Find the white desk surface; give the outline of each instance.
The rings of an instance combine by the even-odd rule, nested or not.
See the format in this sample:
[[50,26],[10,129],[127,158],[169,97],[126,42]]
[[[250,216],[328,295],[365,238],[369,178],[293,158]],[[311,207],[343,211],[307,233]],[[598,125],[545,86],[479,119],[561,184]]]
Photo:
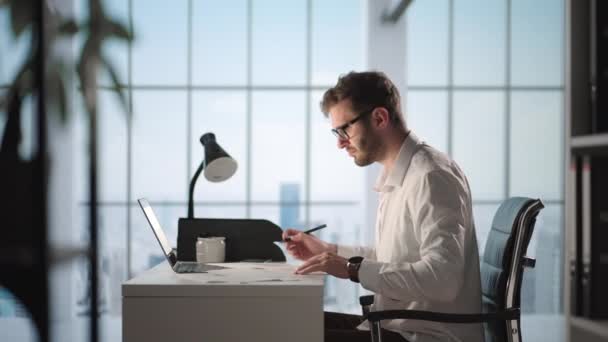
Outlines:
[[208,273],[200,273],[178,274],[172,270],[166,261],[144,272],[122,284],[122,297],[172,297],[247,296],[294,297],[318,297],[323,295],[323,287],[325,274],[298,275],[294,274],[295,266],[284,263],[229,263],[213,264],[227,267],[226,269],[209,271]]

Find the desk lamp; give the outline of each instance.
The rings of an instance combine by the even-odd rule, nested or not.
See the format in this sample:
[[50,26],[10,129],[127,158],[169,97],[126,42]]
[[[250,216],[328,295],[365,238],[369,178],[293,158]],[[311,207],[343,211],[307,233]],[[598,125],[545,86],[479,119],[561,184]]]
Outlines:
[[195,184],[200,174],[204,170],[204,175],[206,179],[212,182],[221,182],[230,178],[236,171],[237,167],[237,163],[216,141],[215,135],[212,133],[205,133],[200,139],[205,151],[205,157],[196,171],[190,183],[189,191],[188,218],[190,219],[194,218],[193,207],[193,196]]

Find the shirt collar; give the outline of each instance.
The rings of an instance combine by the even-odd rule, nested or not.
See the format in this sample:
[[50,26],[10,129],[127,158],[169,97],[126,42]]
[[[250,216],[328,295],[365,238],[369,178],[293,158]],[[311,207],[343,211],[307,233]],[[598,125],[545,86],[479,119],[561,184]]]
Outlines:
[[396,187],[400,187],[402,184],[410,164],[412,157],[416,151],[418,145],[422,143],[420,139],[410,130],[410,132],[402,144],[395,161],[392,170],[388,170],[384,167],[378,178],[374,187],[374,190],[378,192],[387,192],[391,191]]

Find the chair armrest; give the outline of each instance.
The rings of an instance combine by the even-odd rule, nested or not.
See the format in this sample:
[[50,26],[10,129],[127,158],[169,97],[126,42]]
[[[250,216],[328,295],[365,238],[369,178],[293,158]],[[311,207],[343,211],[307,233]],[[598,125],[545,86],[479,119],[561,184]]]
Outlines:
[[367,313],[364,318],[368,320],[372,323],[387,319],[409,319],[451,323],[478,323],[494,321],[500,321],[515,320],[520,318],[520,308],[511,308],[506,310],[489,313],[468,314],[444,313],[428,311],[410,310],[397,310],[375,311]]
[[366,295],[364,296],[360,296],[360,303],[362,310],[362,315],[364,318],[368,315],[371,310],[371,305],[373,304],[374,300],[374,296],[372,295]]
[[368,306],[374,303],[374,296],[372,295],[366,295],[364,296],[360,296],[360,305],[363,306]]

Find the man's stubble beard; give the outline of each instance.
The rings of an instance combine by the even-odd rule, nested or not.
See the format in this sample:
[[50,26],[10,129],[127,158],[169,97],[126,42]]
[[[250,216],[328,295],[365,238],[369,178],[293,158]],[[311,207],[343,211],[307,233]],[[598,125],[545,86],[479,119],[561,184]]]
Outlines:
[[354,160],[355,164],[362,167],[367,166],[375,162],[381,146],[381,142],[380,137],[374,135],[369,128],[364,131],[359,141],[358,154],[355,154]]

